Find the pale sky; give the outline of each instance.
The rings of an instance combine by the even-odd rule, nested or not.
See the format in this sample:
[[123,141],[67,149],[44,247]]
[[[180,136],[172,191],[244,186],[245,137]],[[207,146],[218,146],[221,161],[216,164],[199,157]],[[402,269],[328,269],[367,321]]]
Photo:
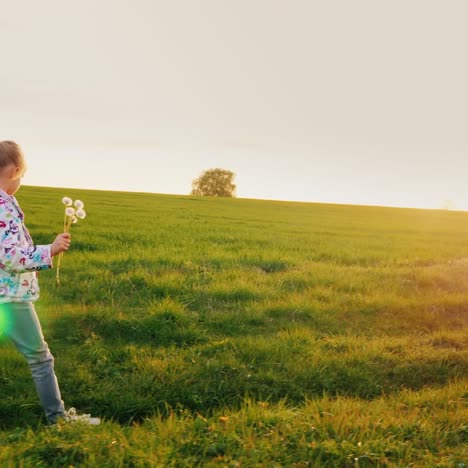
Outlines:
[[188,194],[193,180],[205,169],[220,167],[235,171],[239,197],[436,208],[450,199],[458,209],[468,210],[468,66],[466,61],[468,4],[465,0],[163,0],[79,0],[31,0],[11,2],[0,0],[0,139],[14,139],[24,147],[29,167],[24,183],[33,185]]

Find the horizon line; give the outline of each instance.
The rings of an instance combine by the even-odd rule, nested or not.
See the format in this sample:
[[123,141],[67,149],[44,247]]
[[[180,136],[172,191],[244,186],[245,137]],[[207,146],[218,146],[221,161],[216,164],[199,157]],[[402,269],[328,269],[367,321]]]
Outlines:
[[274,199],[266,198],[255,198],[232,196],[234,197],[199,196],[188,194],[165,193],[133,190],[119,190],[109,189],[89,188],[71,187],[34,185],[24,184],[22,187],[59,189],[67,190],[90,191],[125,193],[168,196],[183,197],[222,199],[236,199],[241,200],[264,201],[281,203],[313,204],[343,206],[358,207],[385,208],[392,209],[414,210],[435,211],[467,213],[468,210],[453,208],[448,209],[444,208],[437,208],[417,207],[393,205],[365,204],[339,202],[323,201],[299,200]]

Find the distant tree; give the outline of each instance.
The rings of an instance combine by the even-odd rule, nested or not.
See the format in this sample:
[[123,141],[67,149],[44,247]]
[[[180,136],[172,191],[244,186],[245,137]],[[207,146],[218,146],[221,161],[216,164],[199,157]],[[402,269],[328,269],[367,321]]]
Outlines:
[[192,195],[203,196],[234,197],[236,186],[233,182],[235,175],[232,171],[217,168],[204,171],[199,177],[192,182]]

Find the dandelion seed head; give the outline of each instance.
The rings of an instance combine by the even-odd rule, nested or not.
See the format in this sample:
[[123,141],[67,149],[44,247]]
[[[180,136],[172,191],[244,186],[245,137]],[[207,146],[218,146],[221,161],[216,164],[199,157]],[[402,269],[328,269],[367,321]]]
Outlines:
[[73,216],[72,220],[72,224],[76,224],[78,222],[78,218],[75,216]]
[[75,200],[74,205],[77,209],[83,209],[84,207],[84,203],[80,200]]
[[67,197],[63,197],[62,199],[62,203],[66,205],[67,206],[71,206],[73,202],[71,198]]
[[75,213],[75,209],[71,207],[67,207],[65,211],[65,214],[68,216],[74,216],[76,212]]
[[86,217],[86,213],[84,209],[78,209],[76,212],[76,216],[81,219],[84,219]]

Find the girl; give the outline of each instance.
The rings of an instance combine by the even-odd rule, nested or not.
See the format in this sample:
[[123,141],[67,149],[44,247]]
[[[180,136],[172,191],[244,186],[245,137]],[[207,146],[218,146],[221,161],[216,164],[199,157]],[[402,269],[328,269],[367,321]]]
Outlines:
[[77,415],[75,409],[65,410],[54,369],[54,359],[44,339],[39,321],[33,303],[40,297],[36,271],[52,268],[52,258],[61,252],[68,250],[71,242],[70,233],[59,234],[51,245],[41,245],[35,246],[24,223],[24,215],[14,195],[19,188],[26,168],[24,157],[20,147],[13,141],[0,141],[0,312],[3,316],[1,322],[5,327],[0,333],[8,336],[21,354],[25,357],[30,368],[37,391],[48,422],[54,425],[59,418],[68,421],[81,421],[91,424],[100,424],[99,418],[92,418],[88,415]]

